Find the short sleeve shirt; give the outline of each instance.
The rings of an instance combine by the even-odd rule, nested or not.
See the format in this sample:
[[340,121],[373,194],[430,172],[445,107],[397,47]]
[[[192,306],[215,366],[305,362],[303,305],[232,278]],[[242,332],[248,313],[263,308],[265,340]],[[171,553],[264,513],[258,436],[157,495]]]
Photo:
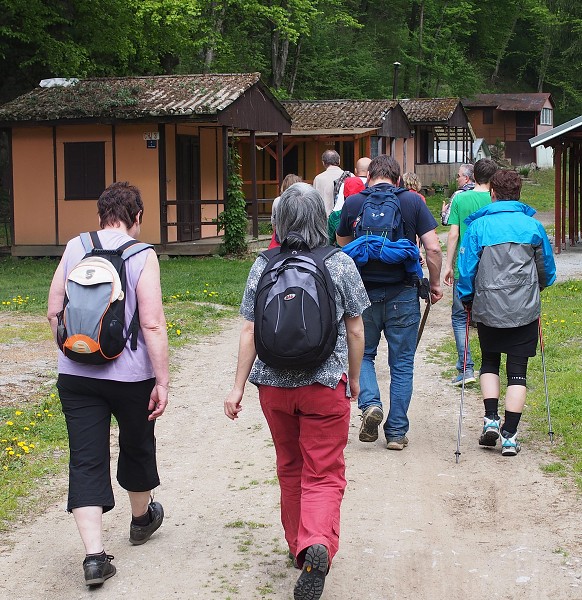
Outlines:
[[[256,385],[265,385],[288,388],[292,388],[319,383],[335,390],[342,377],[348,370],[348,352],[346,326],[343,317],[355,317],[361,315],[370,303],[357,268],[351,258],[341,252],[337,252],[325,261],[335,287],[336,316],[338,323],[338,336],[336,345],[330,357],[319,367],[307,370],[277,369],[270,367],[257,358],[251,370],[249,381]],[[241,315],[249,321],[254,322],[254,303],[258,283],[267,263],[266,257],[259,256],[251,268],[247,281],[240,310]]]
[[[490,192],[469,190],[455,196],[454,202],[452,202],[450,214],[448,220],[448,225],[455,225],[459,226],[459,240],[456,251],[456,256],[458,253],[458,248],[463,237],[467,229],[465,219],[474,212],[485,206],[491,202]],[[454,278],[458,280],[459,276],[459,271],[455,261]]]
[[[402,191],[387,183],[382,183],[371,186],[375,189],[391,189],[396,192],[399,199],[405,228],[405,237],[416,244],[416,236],[420,237],[429,231],[436,229],[437,223],[429,209],[416,192]],[[360,193],[346,199],[342,211],[337,231],[338,235],[344,237],[353,235],[353,225],[359,214],[366,197]]]

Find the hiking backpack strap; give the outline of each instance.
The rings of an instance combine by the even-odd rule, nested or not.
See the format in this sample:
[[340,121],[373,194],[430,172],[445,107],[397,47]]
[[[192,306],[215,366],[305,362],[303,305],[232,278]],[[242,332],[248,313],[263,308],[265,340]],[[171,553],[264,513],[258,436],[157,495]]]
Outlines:
[[[136,254],[153,247],[153,245],[135,240],[130,240],[115,250],[121,257],[123,261],[125,261]],[[139,329],[139,316],[137,302],[137,297],[136,299],[136,308],[128,328],[128,337],[131,337],[130,346],[131,350],[133,351],[137,350],[137,341]]]
[[94,232],[85,232],[80,234],[80,238],[84,248],[86,254],[90,254],[94,248],[102,248],[97,232],[93,231]]

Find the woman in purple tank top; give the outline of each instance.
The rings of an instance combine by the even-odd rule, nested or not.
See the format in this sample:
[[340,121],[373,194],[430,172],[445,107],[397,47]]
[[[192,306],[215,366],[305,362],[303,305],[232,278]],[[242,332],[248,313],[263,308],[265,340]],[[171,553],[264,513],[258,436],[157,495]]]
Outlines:
[[[73,514],[86,551],[83,567],[86,586],[99,586],[116,573],[111,556],[105,552],[102,537],[102,516],[115,505],[110,474],[110,416],[115,416],[119,426],[119,452],[117,478],[120,485],[128,491],[132,514],[129,539],[134,546],[145,543],[163,522],[164,513],[161,503],[153,501],[152,490],[159,485],[155,448],[154,425],[167,406],[169,378],[168,344],[157,257],[152,248],[129,257],[125,262],[126,277],[125,322],[129,324],[135,310],[139,305],[139,326],[136,348],[128,339],[125,349],[117,358],[98,365],[78,363],[59,352],[57,387],[68,427],[70,451],[68,509]],[[109,186],[98,199],[97,206],[101,230],[97,234],[102,248],[112,250],[139,236],[143,213],[143,203],[138,189],[126,182],[118,182]],[[57,315],[63,308],[67,277],[72,268],[85,256],[85,250],[79,236],[69,242],[53,278],[48,299],[48,318],[54,335],[57,340]]]

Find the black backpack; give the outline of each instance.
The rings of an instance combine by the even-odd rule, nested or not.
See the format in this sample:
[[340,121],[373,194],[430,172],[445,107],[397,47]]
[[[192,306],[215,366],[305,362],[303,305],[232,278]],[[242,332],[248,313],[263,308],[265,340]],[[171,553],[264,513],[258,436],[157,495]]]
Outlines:
[[335,347],[338,333],[335,297],[335,287],[325,263],[326,259],[340,249],[327,246],[310,249],[302,238],[292,232],[280,247],[262,253],[268,262],[258,283],[255,299],[254,314],[254,335],[256,351],[260,360],[271,367],[281,369],[311,369],[320,366],[332,353]]
[[139,320],[137,306],[130,324],[126,331],[125,315],[126,281],[125,262],[129,257],[154,246],[134,240],[130,240],[115,250],[103,249],[96,231],[79,235],[86,253],[83,259],[72,268],[66,279],[63,309],[57,316],[57,341],[60,349],[67,357],[77,362],[96,365],[103,364],[118,357],[125,348],[127,341],[131,336],[131,349],[136,351]]
[[[370,235],[382,237],[394,242],[405,237],[405,225],[402,214],[400,201],[393,188],[375,189],[371,186],[360,193],[366,196],[354,225],[354,238]],[[403,265],[389,265],[379,261],[371,261],[360,269],[360,273],[364,282],[389,284],[402,282],[408,279]],[[401,188],[396,188],[397,193],[405,190]]]

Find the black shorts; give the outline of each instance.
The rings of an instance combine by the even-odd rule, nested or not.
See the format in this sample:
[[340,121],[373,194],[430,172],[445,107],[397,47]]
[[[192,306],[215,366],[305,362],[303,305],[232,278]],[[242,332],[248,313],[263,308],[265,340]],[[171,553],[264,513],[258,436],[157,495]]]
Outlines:
[[88,506],[103,506],[103,513],[111,510],[115,503],[111,484],[110,463],[110,430],[111,416],[115,415],[119,428],[119,455],[117,469],[117,480],[124,489],[135,492],[149,491],[159,485],[156,461],[154,426],[156,421],[148,421],[150,395],[156,379],[128,383],[60,374],[57,381],[57,386],[68,429],[70,450],[68,510]]
[[482,352],[489,352],[510,354],[523,357],[532,357],[536,355],[538,335],[538,322],[537,320],[523,326],[510,328],[495,328],[487,326],[482,323],[477,323],[478,334],[480,345]]

